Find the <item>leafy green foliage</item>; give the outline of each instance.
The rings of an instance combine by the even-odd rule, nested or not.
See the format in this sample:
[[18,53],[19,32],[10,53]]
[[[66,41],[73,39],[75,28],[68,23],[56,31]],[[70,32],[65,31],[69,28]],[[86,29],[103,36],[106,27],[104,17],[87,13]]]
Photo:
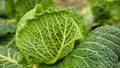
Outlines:
[[[32,9],[33,9],[36,4],[42,4],[43,8],[46,9],[51,6],[53,5],[53,0],[28,0],[30,1],[24,0],[17,0],[17,2],[15,4],[16,8],[15,6],[16,13],[17,11],[17,16],[20,16],[20,18],[28,11]],[[23,3],[24,3],[24,4],[23,5]]]
[[6,8],[9,14],[10,14],[14,17],[15,17],[19,20],[26,12],[32,9],[33,9],[36,4],[41,4],[45,10],[46,9],[49,7],[53,6],[53,0],[6,0]]
[[[90,0],[91,4],[92,12],[95,18],[95,22],[106,23],[104,22],[106,20],[109,24],[109,20],[112,19],[113,22],[118,22],[119,24],[120,17],[120,13],[119,15],[120,10],[119,6],[120,8],[120,2],[119,4],[120,1],[118,0]],[[102,19],[103,21],[101,21]]]
[[0,67],[3,68],[23,68],[22,65],[18,64],[19,56],[16,52],[18,52],[13,49],[9,49],[11,48],[7,49],[4,47],[0,46]]
[[120,67],[120,63],[119,61],[116,65],[116,68],[119,68]]
[[5,0],[5,7],[7,11],[8,15],[9,18],[13,18],[15,14],[16,13],[14,4],[15,2],[14,1],[16,0]]
[[118,0],[114,0],[114,2],[110,3],[109,7],[110,5],[109,10],[110,8],[110,13],[113,19],[116,20],[120,20],[120,12],[119,14],[120,10],[119,6],[120,8],[120,2],[119,4],[120,1]]
[[92,11],[94,16],[95,16],[95,22],[101,20],[106,20],[111,18],[110,13],[110,12],[105,10],[103,7],[95,6],[96,7],[92,7]]
[[[68,9],[61,9],[57,10],[53,9],[50,9],[44,12],[38,13],[37,11],[42,8],[39,6],[40,8],[35,9],[37,13],[31,12],[30,10],[30,12],[34,14],[34,17],[28,19],[24,19],[19,22],[20,23],[17,30],[16,37],[16,41],[17,45],[24,54],[32,57],[35,58],[36,62],[43,62],[47,64],[52,64],[59,60],[63,58],[71,52],[74,46],[74,42],[82,36],[81,32],[82,28],[78,26],[78,23],[80,23],[73,18],[75,18],[73,13],[72,10]],[[29,15],[27,14],[26,14],[25,17]]]
[[8,20],[0,19],[0,36],[2,36],[8,33],[14,33],[16,31],[17,23],[13,22],[9,22]]
[[110,12],[107,8],[108,4],[107,5],[107,1],[103,0],[105,1],[101,0],[96,0],[98,1],[94,0],[90,0],[92,7],[92,12],[95,18],[95,22],[97,22],[103,20],[107,20],[111,18]]
[[[72,53],[66,57],[64,59],[53,65],[50,65],[40,64],[40,68],[115,68],[115,66],[118,61],[118,56],[116,56],[120,54],[118,54],[119,50],[119,46],[118,48],[119,45],[120,35],[118,31],[118,28],[114,26],[102,26],[104,27],[100,27],[92,31],[84,42],[77,47],[73,52],[72,50]],[[111,34],[115,33],[117,34],[113,35]],[[107,34],[110,37],[106,37]],[[103,32],[98,32],[101,31],[102,31],[103,29]],[[113,45],[116,44],[115,46]],[[112,32],[111,30],[112,28]],[[117,49],[117,53],[116,51]],[[120,32],[120,29],[119,30]],[[107,32],[104,32],[105,31]],[[118,40],[115,40],[116,39]]]
[[[117,25],[116,24],[112,22],[120,22],[120,13],[119,15],[120,10],[119,9],[120,5],[119,0],[90,0],[91,4],[91,9],[90,6],[87,9],[86,7],[87,13],[84,9],[83,14],[88,14],[85,18],[83,23],[83,17],[80,13],[75,10],[70,8],[64,9],[56,8],[53,3],[53,0],[1,0],[0,3],[0,35],[0,68],[119,68],[120,66],[120,42],[120,25],[115,26]],[[98,27],[102,25],[107,25],[105,24],[113,24],[108,26]],[[18,26],[19,27],[15,26],[17,25],[16,21],[17,21],[20,20]],[[68,0],[62,0],[65,2],[69,5]],[[75,0],[69,0],[70,2],[74,2],[75,4]],[[7,12],[6,13],[5,6],[7,10]],[[15,18],[13,19],[8,19],[10,18]],[[92,12],[89,10],[92,9]],[[15,35],[15,30],[16,32],[16,36]],[[82,0],[80,0],[81,4]],[[17,31],[16,31],[16,27],[17,27]],[[51,7],[52,5],[52,8],[48,8]],[[77,3],[78,0],[76,0]],[[85,34],[88,33],[88,35]],[[94,18],[94,23],[93,21]],[[17,42],[17,47],[16,45]]]
[[[98,42],[101,44],[105,45],[111,49],[118,55],[118,56],[120,60],[120,50],[119,52],[120,48],[120,42],[119,44],[120,40],[120,28],[116,26],[110,26],[112,27],[108,26],[106,26],[103,28],[96,29],[96,32],[92,32],[92,34],[90,38],[91,41]],[[95,38],[93,37],[96,36]]]
[[15,45],[14,42],[15,42],[14,38],[14,34],[7,34],[1,37],[0,38],[0,45],[2,46],[6,46],[9,45],[7,46],[12,45],[14,46]]

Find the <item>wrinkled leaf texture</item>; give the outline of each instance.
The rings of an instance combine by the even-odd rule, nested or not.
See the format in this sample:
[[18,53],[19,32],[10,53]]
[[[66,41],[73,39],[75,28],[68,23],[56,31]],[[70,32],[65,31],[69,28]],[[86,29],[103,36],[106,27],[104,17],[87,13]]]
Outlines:
[[0,68],[23,68],[23,66],[19,64],[18,65],[18,61],[20,57],[19,58],[20,55],[16,53],[17,51],[13,49],[10,48],[8,49],[2,46],[0,46]]
[[[36,59],[36,61],[40,63],[42,62],[48,64],[52,64],[59,60],[63,58],[67,55],[73,50],[74,46],[74,42],[81,37],[82,37],[81,27],[78,26],[78,23],[82,22],[81,21],[79,22],[74,19],[75,18],[73,13],[71,9],[61,9],[57,10],[53,9],[50,9],[44,12],[39,13],[37,11],[38,10],[41,9],[42,8],[37,8],[37,9],[35,12],[37,12],[37,13],[34,14],[34,12],[34,10],[32,10],[22,18],[18,25],[17,33],[16,34],[16,41],[17,45],[24,54],[27,55],[31,56]],[[25,17],[30,16],[30,15],[32,16],[28,19],[26,18],[25,20]]]
[[119,45],[120,37],[120,29],[115,26],[102,26],[104,27],[99,27],[91,32],[85,41],[81,44],[69,55],[62,60],[57,63],[52,65],[40,64],[40,68],[115,68],[116,64],[118,61],[118,57],[120,54],[119,52],[120,48],[119,49],[120,43]]

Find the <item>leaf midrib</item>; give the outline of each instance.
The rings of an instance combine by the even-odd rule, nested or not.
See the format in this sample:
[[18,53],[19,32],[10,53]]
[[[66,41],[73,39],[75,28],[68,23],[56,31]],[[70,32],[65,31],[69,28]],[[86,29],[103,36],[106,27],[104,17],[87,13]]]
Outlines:
[[1,55],[0,56],[0,57],[7,60],[8,61],[12,62],[16,64],[18,64],[18,62],[14,60],[9,57],[8,57]]

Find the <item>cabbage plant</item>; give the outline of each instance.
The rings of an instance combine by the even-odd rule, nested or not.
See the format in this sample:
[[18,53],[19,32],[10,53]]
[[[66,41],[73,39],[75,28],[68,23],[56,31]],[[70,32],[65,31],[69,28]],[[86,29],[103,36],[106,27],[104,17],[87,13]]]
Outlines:
[[[50,9],[46,11],[42,12],[42,9],[40,5],[37,5],[34,9],[30,11],[26,14],[23,17],[20,21],[18,25],[18,28],[16,34],[16,41],[17,45],[20,49],[20,50],[23,54],[31,57],[34,58],[35,61],[41,63],[52,64],[68,55],[72,50],[73,50],[75,41],[81,38],[82,36],[82,28],[78,25],[79,21],[76,21],[76,17],[73,11],[69,9],[59,9],[61,10],[55,9]],[[82,26],[82,23],[81,24]]]
[[120,33],[120,26],[114,25],[110,25],[99,27],[98,27],[92,31],[87,35],[85,35],[86,31],[86,28],[83,21],[82,20],[82,15],[77,12],[76,10],[69,8],[62,8],[64,9],[58,8],[52,8],[45,10],[43,10],[41,5],[37,4],[33,9],[28,12],[22,17],[17,26],[16,34],[15,38],[17,47],[11,47],[8,45],[13,45],[14,39],[8,43],[6,48],[4,46],[0,46],[0,68],[118,68],[118,63],[120,60]]

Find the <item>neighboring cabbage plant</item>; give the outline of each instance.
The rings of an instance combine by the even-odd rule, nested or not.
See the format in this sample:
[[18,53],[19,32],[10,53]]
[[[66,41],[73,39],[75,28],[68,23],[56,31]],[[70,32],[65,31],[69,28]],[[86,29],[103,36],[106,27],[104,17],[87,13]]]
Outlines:
[[46,11],[42,11],[41,5],[36,5],[36,7],[24,15],[22,19],[20,21],[18,25],[17,31],[16,34],[16,43],[23,55],[31,57],[35,61],[41,63],[52,64],[68,55],[72,50],[73,50],[75,41],[82,38],[82,24],[83,24],[81,20],[82,20],[82,18],[76,15],[74,11],[75,10],[67,9],[50,9]]

